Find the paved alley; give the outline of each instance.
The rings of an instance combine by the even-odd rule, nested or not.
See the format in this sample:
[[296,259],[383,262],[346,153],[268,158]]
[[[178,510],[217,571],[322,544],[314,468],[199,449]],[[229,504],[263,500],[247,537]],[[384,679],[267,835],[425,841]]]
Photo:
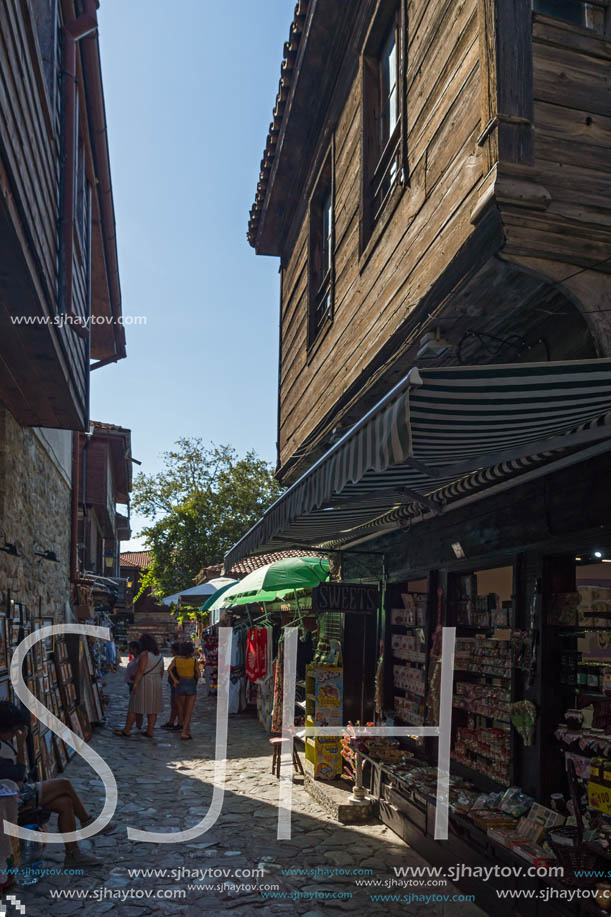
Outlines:
[[[111,696],[105,726],[96,730],[91,745],[112,767],[118,784],[119,800],[115,818],[120,827],[112,837],[98,836],[82,847],[105,859],[104,867],[87,870],[82,876],[49,875],[32,887],[16,889],[28,915],[119,914],[123,917],[143,917],[148,914],[219,914],[228,911],[246,915],[303,914],[310,916],[348,912],[359,914],[421,914],[457,917],[474,917],[483,913],[470,903],[374,903],[369,896],[373,893],[409,893],[409,889],[358,888],[355,875],[283,875],[283,869],[313,870],[373,870],[364,878],[384,880],[394,877],[393,865],[427,865],[388,829],[378,823],[347,828],[333,822],[303,790],[300,778],[295,781],[291,841],[277,841],[278,783],[271,773],[271,748],[254,715],[230,716],[226,790],[222,814],[212,830],[191,843],[174,845],[135,843],[127,839],[126,826],[169,833],[190,827],[205,815],[210,801],[213,769],[215,702],[200,693],[193,721],[193,742],[181,742],[179,735],[159,728],[153,741],[135,734],[127,740],[112,735],[112,728],[123,722],[128,698],[122,670],[106,679],[106,690]],[[82,759],[74,757],[65,775],[71,778],[93,813],[100,813],[103,786]],[[208,874],[198,879],[170,872],[182,868],[232,871],[226,880]],[[63,863],[63,847],[48,847],[44,866],[52,868]],[[62,890],[90,893],[88,900],[52,897]],[[236,874],[263,866],[264,878],[239,878]],[[168,870],[152,878],[129,875],[129,870]],[[458,891],[448,885],[438,892],[451,897]],[[343,899],[328,899],[327,894],[346,894]],[[55,818],[49,826],[56,831]]]

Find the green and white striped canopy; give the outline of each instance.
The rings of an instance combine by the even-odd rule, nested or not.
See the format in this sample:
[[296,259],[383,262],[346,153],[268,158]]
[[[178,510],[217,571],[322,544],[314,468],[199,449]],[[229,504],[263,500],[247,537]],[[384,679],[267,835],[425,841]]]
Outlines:
[[225,556],[226,570],[248,554],[294,544],[340,546],[373,532],[391,530],[408,517],[430,511],[441,512],[465,496],[482,491],[506,479],[517,479],[539,467],[585,458],[597,443],[599,449],[611,448],[611,359],[581,361],[414,369],[270,507],[263,517]]

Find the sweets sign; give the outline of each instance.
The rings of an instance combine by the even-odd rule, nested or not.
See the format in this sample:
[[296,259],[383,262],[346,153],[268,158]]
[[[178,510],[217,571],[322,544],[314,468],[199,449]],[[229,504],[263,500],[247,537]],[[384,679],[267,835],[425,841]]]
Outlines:
[[319,612],[349,612],[359,614],[375,614],[380,605],[380,593],[377,587],[369,585],[335,582],[337,583],[321,583],[312,590],[312,610]]

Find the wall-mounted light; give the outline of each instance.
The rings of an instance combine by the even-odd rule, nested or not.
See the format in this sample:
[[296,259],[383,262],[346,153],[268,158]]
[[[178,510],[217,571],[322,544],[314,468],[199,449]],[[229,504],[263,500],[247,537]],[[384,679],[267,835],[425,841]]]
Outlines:
[[594,557],[598,558],[596,559],[601,559],[603,555],[602,552],[598,551],[595,551],[594,553]]
[[3,547],[0,547],[0,551],[1,551],[15,557],[20,557],[21,555],[17,546],[15,543],[10,543],[5,539],[5,543]]
[[455,345],[443,337],[438,326],[434,332],[428,332],[424,334],[420,341],[420,347],[417,353],[417,359],[438,357],[447,351],[455,351]]
[[35,555],[51,562],[58,563],[60,562],[55,552],[50,550],[47,550],[42,552],[38,551],[34,551]]

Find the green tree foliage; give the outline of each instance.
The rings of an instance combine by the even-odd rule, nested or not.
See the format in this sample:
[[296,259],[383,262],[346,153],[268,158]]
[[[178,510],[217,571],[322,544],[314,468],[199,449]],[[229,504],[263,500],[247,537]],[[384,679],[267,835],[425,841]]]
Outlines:
[[139,474],[135,480],[132,501],[132,508],[150,520],[150,524],[142,533],[152,551],[153,559],[141,582],[141,593],[147,586],[158,596],[171,594],[192,586],[196,576],[202,568],[222,561],[224,554],[260,517],[281,492],[269,465],[250,450],[241,458],[231,446],[208,446],[199,438],[182,438],[176,442],[175,449],[163,454],[164,470],[152,475]]

